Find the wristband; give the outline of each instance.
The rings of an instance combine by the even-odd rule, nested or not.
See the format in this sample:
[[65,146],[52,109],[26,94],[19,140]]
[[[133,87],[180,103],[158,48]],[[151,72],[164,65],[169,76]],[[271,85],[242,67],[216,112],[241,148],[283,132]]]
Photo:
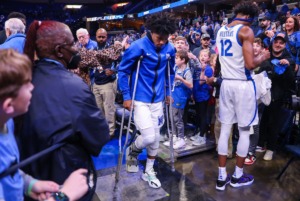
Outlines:
[[38,180],[34,179],[32,179],[29,184],[28,187],[27,191],[27,195],[31,195],[30,194],[32,190],[33,186]]

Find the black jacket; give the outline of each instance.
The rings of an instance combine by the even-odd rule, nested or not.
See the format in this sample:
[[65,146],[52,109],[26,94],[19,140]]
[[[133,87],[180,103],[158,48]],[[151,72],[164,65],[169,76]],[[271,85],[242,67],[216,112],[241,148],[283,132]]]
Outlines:
[[[295,85],[294,78],[294,71],[293,71],[295,63],[286,50],[284,50],[284,51],[280,57],[274,57],[271,53],[271,58],[263,62],[260,66],[259,73],[263,71],[266,71],[270,80],[272,81],[271,93],[272,101],[284,101],[288,99],[291,95]],[[290,64],[286,69],[284,73],[280,75],[274,72],[274,65],[270,62],[274,59],[279,59],[277,60],[286,59],[288,60]]]
[[[108,62],[110,63],[101,63],[102,67],[103,67],[104,71],[100,72],[97,70],[96,70],[94,75],[95,81],[94,79],[95,84],[99,85],[103,85],[113,81],[116,79],[116,74],[110,75],[112,76],[107,76],[105,73],[105,69],[109,69],[114,70],[112,67],[113,62]],[[102,50],[108,48],[110,46],[108,42],[106,42],[105,45],[100,46],[98,43],[97,46],[95,49],[96,50]]]
[[[23,170],[37,179],[52,180],[62,185],[64,181],[70,173],[79,168],[87,168],[91,174],[96,172],[90,155],[98,156],[102,147],[109,139],[109,130],[105,118],[97,106],[94,96],[87,85],[76,75],[68,71],[62,64],[44,60],[37,63],[33,71],[33,78],[32,82],[35,86],[29,110],[24,117],[24,124],[20,138],[21,147],[20,151],[22,159],[26,158],[52,145],[63,141],[67,144],[48,155],[39,159],[23,169]],[[81,200],[90,200],[89,193],[94,194],[90,192]]]

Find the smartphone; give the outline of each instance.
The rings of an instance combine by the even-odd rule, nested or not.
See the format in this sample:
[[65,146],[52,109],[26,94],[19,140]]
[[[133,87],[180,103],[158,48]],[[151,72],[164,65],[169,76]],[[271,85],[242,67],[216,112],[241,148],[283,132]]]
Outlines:
[[223,24],[224,23],[228,24],[228,18],[224,18],[223,20]]

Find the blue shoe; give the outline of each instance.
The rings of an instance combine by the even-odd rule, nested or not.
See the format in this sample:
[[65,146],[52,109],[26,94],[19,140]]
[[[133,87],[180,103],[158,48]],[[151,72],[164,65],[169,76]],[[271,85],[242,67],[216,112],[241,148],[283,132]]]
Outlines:
[[232,176],[231,178],[230,185],[233,187],[238,187],[250,185],[253,183],[254,179],[254,177],[252,175],[244,174],[239,178],[236,178]]
[[227,180],[222,181],[224,180],[217,180],[216,184],[216,188],[217,190],[221,190],[221,191],[225,190],[226,185],[230,183],[231,179],[231,177],[228,173],[226,179]]

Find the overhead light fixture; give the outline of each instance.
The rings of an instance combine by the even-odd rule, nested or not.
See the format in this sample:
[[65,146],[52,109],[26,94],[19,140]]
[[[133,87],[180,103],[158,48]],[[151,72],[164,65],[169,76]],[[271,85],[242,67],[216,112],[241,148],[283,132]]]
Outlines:
[[118,3],[116,4],[118,8],[119,7],[124,6],[128,4],[128,2],[124,2],[122,3]]
[[83,5],[65,5],[64,9],[80,9],[82,6]]

